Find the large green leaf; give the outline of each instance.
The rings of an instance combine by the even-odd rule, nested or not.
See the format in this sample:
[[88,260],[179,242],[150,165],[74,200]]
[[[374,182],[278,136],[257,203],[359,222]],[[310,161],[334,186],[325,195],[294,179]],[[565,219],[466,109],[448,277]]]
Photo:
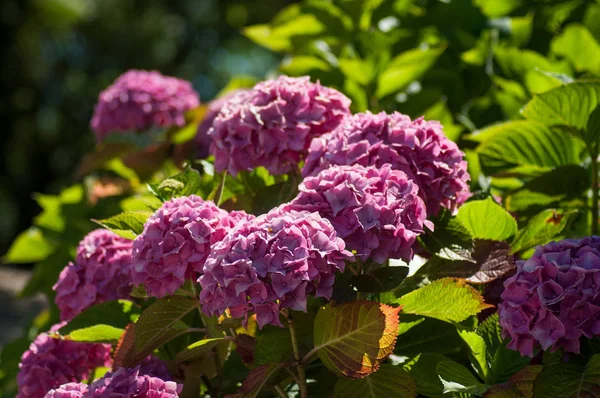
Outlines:
[[[587,126],[589,116],[598,105],[600,101],[600,81],[578,81],[559,87],[535,96],[526,106],[521,113],[528,119],[533,120],[548,126],[567,126],[578,131],[584,131]],[[564,146],[560,149],[569,149]]]
[[472,237],[479,239],[485,239],[499,241],[507,240],[517,232],[517,224],[514,218],[494,201],[491,197],[486,198],[488,199],[471,201],[461,206],[457,215],[457,219],[470,233]]
[[143,311],[135,325],[135,353],[137,358],[142,358],[150,353],[156,348],[170,340],[184,333],[188,330],[188,325],[181,320],[185,315],[198,308],[198,301],[194,299],[178,296],[164,297],[152,304]]
[[558,209],[546,209],[539,213],[530,220],[525,227],[520,230],[511,244],[511,251],[514,253],[531,248],[535,246],[548,243],[552,238],[560,233],[566,225],[569,219],[575,212]]
[[444,393],[466,393],[478,395],[482,395],[487,390],[487,386],[479,381],[469,370],[455,361],[447,360],[443,360],[436,365],[437,372],[444,388]]
[[93,220],[98,224],[112,231],[118,235],[129,239],[133,239],[143,231],[144,225],[150,215],[153,213],[149,211],[133,211],[131,212],[126,212],[101,220]]
[[434,318],[448,322],[460,322],[466,319],[470,316],[475,315],[484,309],[492,307],[485,303],[482,296],[474,289],[462,280],[450,278],[444,278],[435,281],[403,296],[397,300],[397,304],[401,304],[403,313],[421,315]]
[[12,244],[4,259],[5,262],[10,263],[29,263],[43,260],[51,254],[54,249],[54,245],[46,239],[40,230],[35,227],[31,227],[19,235]]
[[539,172],[548,171],[556,167],[566,165],[576,165],[580,163],[583,146],[577,139],[569,135],[552,130],[543,124],[535,121],[512,121],[491,126],[481,131],[479,135],[474,137],[483,142],[477,149],[483,171],[489,175],[520,171]]
[[377,293],[390,291],[399,286],[409,273],[409,267],[399,266],[389,266],[372,270],[367,273],[354,276],[350,279],[350,283],[360,292]]
[[345,398],[412,398],[416,396],[416,387],[414,382],[406,371],[402,367],[383,364],[378,371],[364,378],[356,380],[341,378],[335,383],[334,397]]
[[128,324],[137,320],[141,311],[139,307],[129,300],[118,300],[101,303],[87,309],[75,317],[59,330],[60,334],[78,341],[97,341],[114,342],[118,341],[125,328]]
[[283,367],[283,364],[267,364],[251,369],[239,390],[234,394],[228,396],[228,398],[253,398],[257,396],[269,378],[277,371]]
[[437,397],[443,395],[444,391],[444,387],[437,373],[437,365],[444,361],[448,361],[449,359],[442,355],[434,353],[423,353],[418,355],[404,365],[404,368],[408,370],[411,377],[414,381],[416,385],[416,391],[420,394],[427,397]]
[[393,350],[397,339],[398,323],[398,313],[400,309],[374,302],[361,301],[342,304],[337,306],[330,304],[321,308],[317,314],[314,325],[314,345],[322,362],[333,372],[339,375],[357,378],[364,377],[376,371],[380,364]]
[[289,361],[293,354],[293,349],[289,329],[270,326],[267,326],[257,333],[254,351],[254,358],[253,365],[259,366],[274,363],[286,362]]
[[551,51],[555,54],[564,57],[572,63],[576,71],[581,72],[586,71],[596,73],[600,73],[600,45],[586,27],[582,25],[573,23],[567,26],[561,34],[553,38],[551,45]]
[[[402,316],[402,322],[400,322],[400,329],[396,347],[394,351],[396,355],[412,357],[421,353],[427,353],[446,354],[455,351],[457,347],[461,346],[462,342],[455,327],[451,324],[432,318],[421,317],[411,321],[410,320],[413,315],[407,314]],[[408,319],[410,323],[407,326],[406,322]]]
[[530,50],[523,50],[513,47],[497,47],[494,52],[494,56],[505,75],[510,78],[521,79],[531,70],[539,70],[547,72],[566,73],[570,72],[568,65],[563,65],[559,63],[552,62],[547,58],[537,52]]
[[203,357],[212,352],[215,347],[220,344],[227,344],[230,342],[222,338],[213,338],[211,339],[204,339],[196,342],[190,345],[184,350],[177,354],[175,360],[178,362],[184,362],[196,360]]
[[562,363],[544,368],[535,381],[533,391],[533,398],[562,398],[587,397],[591,398],[600,397],[600,354],[596,354],[591,357],[586,366],[583,366],[572,363],[566,364]]
[[420,79],[435,63],[438,58],[445,50],[445,46],[437,48],[414,49],[404,52],[393,59],[379,77],[376,94],[380,98],[390,94],[397,93],[414,81]]
[[485,396],[487,398],[533,398],[533,389],[535,380],[542,369],[542,365],[530,365],[517,372],[507,381],[503,383],[493,385],[487,392]]

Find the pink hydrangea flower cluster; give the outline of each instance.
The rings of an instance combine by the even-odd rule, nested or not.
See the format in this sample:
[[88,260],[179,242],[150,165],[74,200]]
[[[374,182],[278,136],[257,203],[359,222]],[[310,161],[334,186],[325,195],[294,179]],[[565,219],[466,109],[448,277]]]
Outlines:
[[469,197],[467,164],[463,159],[464,154],[459,150],[458,146],[444,135],[441,124],[436,121],[427,121],[422,118],[411,120],[408,116],[395,112],[389,115],[383,112],[376,114],[367,112],[356,114],[348,118],[335,130],[312,141],[306,163],[302,171],[303,176],[311,176],[332,165],[357,165],[381,167],[385,164],[391,164],[393,168],[403,171],[419,185],[419,194],[425,201],[429,215],[437,215],[442,207],[453,211]]
[[185,125],[185,112],[199,105],[199,98],[189,82],[176,78],[163,75],[156,71],[131,70],[118,77],[113,84],[100,93],[91,122],[91,126],[95,133],[98,142],[102,141],[110,134],[116,132],[143,131],[153,128],[165,128]]
[[348,249],[355,250],[358,256],[365,262],[369,258],[378,263],[382,263],[389,258],[411,259],[413,254],[412,248],[417,236],[423,232],[423,225],[427,215],[424,203],[418,195],[418,188],[403,171],[393,170],[388,163],[379,168],[358,166],[334,166],[324,170],[314,177],[308,177],[300,184],[298,196],[288,204],[283,206],[285,210],[305,210],[318,213],[330,221],[334,227],[338,236],[344,239]]
[[222,314],[228,308],[234,318],[247,317],[250,311],[256,312],[258,325],[262,328],[266,324],[280,325],[279,309],[306,310],[306,295],[311,294],[330,299],[336,271],[343,271],[346,259],[351,259],[351,254],[345,250],[344,241],[338,237],[331,223],[316,213],[292,211],[284,211],[277,208],[251,221],[243,223],[229,233],[224,240],[216,244],[206,262],[203,275],[198,279],[202,287],[200,299],[204,312],[209,316]]
[[580,239],[572,239],[555,242],[537,248],[534,255],[529,260],[517,262],[517,273],[506,280],[498,309],[504,337],[511,337],[509,348],[519,351],[522,355],[533,356],[535,347],[540,347],[544,350],[563,348],[566,352],[580,353],[580,336],[591,338],[600,336],[600,237],[593,236]]
[[[111,346],[107,344],[84,343],[54,338],[48,333],[41,333],[32,343],[29,348],[22,356],[19,366],[20,370],[17,376],[17,381],[19,388],[17,398],[43,398],[49,390],[71,382],[78,382],[88,378],[96,367],[108,367],[111,363],[110,352]],[[50,333],[57,332],[65,323],[55,325],[50,329]]]
[[211,152],[215,157],[215,166],[218,171],[228,170],[234,177],[238,172],[263,166],[273,175],[288,173],[294,169],[305,156],[312,139],[332,130],[349,114],[350,100],[338,91],[309,81],[309,77],[294,78],[281,76],[276,79],[258,83],[252,90],[239,93],[226,101],[208,133],[212,139]]
[[225,234],[240,221],[251,218],[247,213],[236,211],[229,213],[219,208],[211,201],[206,201],[196,195],[191,195],[166,201],[146,222],[143,231],[133,242],[133,257],[132,276],[134,284],[143,284],[148,294],[158,298],[174,293],[187,279],[196,280],[213,245],[224,238]]
[[197,134],[195,138],[196,152],[197,158],[201,159],[206,158],[209,154],[209,150],[211,142],[211,139],[208,133],[216,117],[217,117],[225,103],[236,95],[243,93],[246,93],[250,90],[244,89],[238,89],[226,93],[220,97],[215,99],[209,103],[205,114],[201,122],[198,127]]
[[72,383],[68,383],[51,390],[46,394],[44,398],[83,398],[85,393],[88,391],[88,385],[84,383],[78,383],[74,382]]
[[132,285],[130,269],[131,265],[132,241],[121,237],[110,231],[102,229],[98,229],[88,234],[78,245],[75,264],[69,263],[62,271],[53,289],[57,293],[55,301],[61,313],[61,320],[69,320],[89,307],[102,302],[119,299],[128,298]]
[[88,392],[82,397],[89,398],[178,398],[182,388],[182,386],[173,381],[165,381],[159,378],[141,374],[139,367],[131,369],[125,368],[120,368],[114,372],[110,372],[90,385]]

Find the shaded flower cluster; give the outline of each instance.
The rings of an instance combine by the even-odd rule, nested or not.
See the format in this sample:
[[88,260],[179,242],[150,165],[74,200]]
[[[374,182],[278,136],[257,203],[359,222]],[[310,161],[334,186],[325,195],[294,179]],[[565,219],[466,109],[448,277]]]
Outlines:
[[178,398],[181,391],[182,386],[173,381],[165,381],[159,378],[141,374],[139,367],[131,369],[125,368],[120,368],[114,372],[110,372],[90,385],[88,392],[82,397],[89,398]]
[[132,276],[134,284],[144,284],[148,294],[155,297],[163,297],[168,294],[173,294],[187,279],[196,280],[199,273],[201,273],[206,259],[215,243],[223,239],[227,232],[239,222],[251,218],[247,213],[236,211],[229,213],[219,208],[211,201],[206,201],[195,195],[173,199],[164,203],[146,222],[143,231],[133,242],[133,257]]
[[159,358],[153,355],[148,355],[139,365],[139,375],[146,375],[159,378],[163,380],[168,381],[172,380],[172,376],[168,370],[165,362]]
[[392,168],[403,171],[419,185],[419,194],[425,201],[429,215],[437,215],[442,207],[453,211],[469,197],[467,165],[458,146],[444,135],[441,124],[436,121],[427,121],[422,118],[411,120],[408,116],[395,112],[389,115],[383,112],[376,114],[367,112],[356,114],[348,118],[335,130],[312,141],[306,163],[302,171],[303,176],[311,176],[332,165],[357,165],[381,167],[385,164],[391,164]]
[[78,245],[75,264],[69,263],[62,271],[53,289],[57,293],[55,301],[61,313],[61,320],[69,320],[89,307],[102,302],[124,298],[128,298],[132,286],[130,269],[131,265],[132,241],[120,237],[109,230],[99,229],[88,234]]
[[200,301],[206,315],[220,315],[228,308],[234,318],[247,317],[252,310],[256,313],[258,326],[262,327],[267,324],[280,325],[279,316],[280,309],[306,310],[306,296],[313,293],[318,297],[330,298],[335,277],[335,272],[344,270],[344,261],[352,256],[345,248],[344,241],[338,237],[331,223],[316,213],[292,211],[284,211],[277,208],[251,221],[244,223],[231,231],[222,242],[217,243],[205,264],[204,273],[199,280],[202,287]]
[[600,335],[600,237],[593,236],[580,239],[572,239],[554,242],[538,247],[531,259],[517,262],[517,273],[504,282],[505,289],[501,296],[502,300],[498,307],[500,320],[504,336],[512,339],[507,347],[519,351],[522,355],[533,356],[535,348],[540,347],[544,350],[554,350],[562,348],[567,352],[580,353],[580,336],[591,338]]
[[185,125],[185,112],[199,105],[199,98],[189,82],[176,78],[163,75],[156,71],[130,70],[117,78],[113,84],[100,93],[91,122],[91,126],[95,133],[98,142],[102,141],[110,134],[116,132],[143,131],[153,128],[165,128]]
[[226,101],[208,133],[212,139],[211,152],[215,157],[215,166],[218,171],[228,170],[234,177],[238,172],[263,166],[273,175],[283,174],[294,170],[305,156],[312,139],[332,130],[349,114],[350,100],[338,91],[309,81],[309,77],[294,78],[281,76],[276,79],[258,83],[252,90],[239,93]]
[[83,398],[85,393],[88,391],[88,385],[84,383],[78,383],[74,382],[72,383],[68,383],[51,390],[46,394],[44,398]]
[[246,93],[250,90],[244,89],[240,89],[236,90],[233,90],[226,93],[220,97],[215,99],[208,104],[206,112],[201,122],[198,127],[197,134],[195,138],[196,151],[196,155],[198,159],[206,158],[209,154],[211,139],[208,133],[216,117],[217,117],[225,103],[234,96],[242,93]]
[[400,258],[408,260],[413,256],[412,246],[418,235],[423,232],[423,225],[427,216],[425,206],[418,194],[418,188],[403,171],[393,170],[387,163],[380,168],[358,166],[334,166],[324,170],[314,177],[307,177],[299,186],[300,193],[293,201],[283,206],[285,210],[305,210],[318,213],[330,221],[334,227],[338,236],[344,239],[348,249],[354,250],[363,261],[369,259],[382,264],[387,258]]
[[[79,382],[89,377],[94,369],[98,367],[107,367],[111,365],[110,350],[111,346],[106,344],[84,343],[52,338],[49,333],[41,333],[32,343],[29,348],[22,356],[17,381],[19,388],[17,398],[42,398],[52,389],[71,382]],[[56,332],[65,324],[57,324],[51,328],[50,333]]]

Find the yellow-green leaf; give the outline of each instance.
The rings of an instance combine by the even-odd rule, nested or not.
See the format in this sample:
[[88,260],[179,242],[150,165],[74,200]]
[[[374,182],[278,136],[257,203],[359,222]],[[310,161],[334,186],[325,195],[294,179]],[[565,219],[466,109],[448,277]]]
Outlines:
[[458,213],[457,218],[470,233],[473,238],[500,241],[506,240],[517,233],[517,224],[514,218],[500,206],[495,203],[493,199],[488,197],[487,199],[483,200],[470,201],[461,206]]
[[444,278],[435,281],[428,285],[422,287],[403,296],[397,300],[397,304],[401,304],[403,313],[415,314],[434,318],[448,322],[460,322],[477,313],[492,306],[485,303],[483,297],[463,280],[451,278]]
[[332,304],[322,307],[317,314],[314,325],[314,345],[322,362],[333,372],[340,375],[356,378],[364,377],[376,371],[380,364],[394,349],[397,337],[399,307],[395,308],[384,304],[362,301],[341,304],[337,306]]

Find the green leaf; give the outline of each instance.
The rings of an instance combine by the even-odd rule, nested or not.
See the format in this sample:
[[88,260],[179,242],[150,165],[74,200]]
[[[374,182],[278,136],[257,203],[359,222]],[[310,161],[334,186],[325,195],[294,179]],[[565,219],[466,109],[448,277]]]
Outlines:
[[442,258],[452,259],[468,259],[473,246],[473,240],[469,232],[464,225],[448,212],[444,212],[441,216],[433,220],[435,227],[433,231],[426,229],[424,234],[420,236],[421,243],[426,250]]
[[393,59],[379,78],[377,86],[376,97],[381,98],[400,91],[414,81],[419,79],[434,65],[438,58],[444,51],[446,47],[444,46],[438,48],[414,49],[404,52]]
[[431,119],[440,121],[443,126],[445,135],[451,140],[457,142],[464,128],[463,126],[454,122],[454,118],[452,114],[445,101],[439,101],[429,108],[424,111],[423,115],[426,119],[431,120]]
[[380,364],[393,350],[396,342],[398,326],[398,313],[401,308],[395,308],[374,302],[352,302],[343,304],[337,306],[330,304],[321,308],[317,314],[314,325],[314,345],[321,360],[329,370],[339,375],[357,378],[363,377],[376,371]]
[[507,77],[511,79],[523,79],[527,72],[534,70],[538,70],[548,72],[564,73],[569,74],[571,71],[568,65],[552,62],[547,58],[537,52],[529,50],[523,50],[513,47],[507,47],[499,46],[494,51],[494,57]]
[[487,390],[487,386],[482,383],[467,369],[465,367],[454,361],[448,360],[443,360],[437,364],[437,373],[444,387],[444,393],[468,393],[478,395],[482,395]]
[[393,267],[385,267],[372,270],[365,274],[357,275],[351,278],[350,282],[359,292],[374,293],[386,292],[394,289],[401,284],[408,274],[410,268],[401,266],[395,266]]
[[369,64],[367,61],[359,59],[341,58],[339,61],[339,67],[342,72],[347,78],[355,81],[360,84],[364,86],[369,85],[373,78],[374,78],[375,70],[374,66]]
[[[588,120],[591,114],[600,102],[600,82],[596,81],[578,81],[564,85],[535,96],[525,107],[522,112],[523,116],[528,119],[533,120],[548,126],[566,126],[578,131],[584,131],[587,126]],[[563,150],[570,147],[562,146]]]
[[143,311],[135,325],[135,356],[141,360],[156,348],[174,338],[184,333],[188,330],[188,325],[181,320],[185,315],[198,308],[198,301],[194,299],[177,296],[172,296],[160,299],[152,304]]
[[175,197],[188,196],[194,194],[200,194],[201,192],[202,179],[199,172],[188,166],[185,170],[177,174],[166,179],[159,184],[149,184],[149,187],[153,193],[160,199],[164,201],[169,200]]
[[510,377],[510,380],[500,384],[493,385],[487,392],[485,396],[487,398],[533,398],[533,389],[535,380],[542,369],[542,365],[531,365],[524,368]]
[[531,94],[539,94],[545,92],[573,81],[569,76],[546,72],[539,70],[529,70],[525,76],[525,85]]
[[273,363],[287,362],[293,356],[293,349],[289,329],[286,328],[272,327],[267,326],[256,334],[256,342],[254,354],[254,365],[258,366]]
[[383,364],[378,371],[364,378],[356,380],[341,378],[336,382],[334,392],[334,397],[345,398],[411,398],[416,396],[416,387],[414,382],[406,371],[402,367]]
[[483,143],[477,148],[483,172],[488,175],[493,175],[527,170],[529,174],[547,171],[560,166],[569,165],[578,165],[581,161],[581,154],[584,148],[582,144],[575,138],[569,135],[552,130],[543,124],[535,121],[512,121],[495,125],[481,131],[479,136]]
[[279,69],[285,74],[291,76],[302,76],[310,74],[316,71],[329,71],[332,69],[329,63],[323,60],[313,56],[305,56],[299,55],[283,61]]
[[72,331],[68,336],[69,339],[73,341],[84,342],[98,342],[115,344],[119,340],[125,330],[107,325],[100,324]]
[[435,281],[403,296],[397,300],[397,304],[401,305],[403,313],[421,315],[437,319],[448,322],[460,322],[466,319],[470,316],[475,315],[486,308],[490,308],[491,305],[484,303],[483,297],[474,289],[462,280],[450,278],[444,278]]
[[533,393],[533,398],[544,398],[548,397],[557,398],[586,397],[596,397],[600,396],[600,354],[596,354],[591,357],[585,367],[574,363],[560,364],[547,367],[545,366],[535,381],[534,386]]
[[481,379],[487,381],[489,373],[486,342],[480,335],[475,332],[459,328],[458,332],[460,336],[469,348],[472,365]]
[[600,73],[600,45],[586,27],[582,25],[573,23],[567,26],[561,34],[553,38],[550,46],[552,53],[556,54],[565,58],[570,61],[578,72],[588,71],[594,73]]
[[175,359],[177,363],[183,362],[187,362],[202,358],[208,354],[212,353],[215,347],[220,344],[227,344],[230,342],[222,338],[214,338],[210,339],[204,339],[196,342],[190,345],[184,350],[178,353]]
[[481,9],[481,12],[486,16],[494,18],[510,14],[513,11],[518,8],[522,5],[522,0],[474,0],[474,4]]
[[312,14],[301,14],[292,19],[277,25],[269,25],[265,24],[259,25],[255,25],[244,28],[244,35],[256,43],[262,46],[277,52],[288,51],[293,47],[292,37],[301,36],[313,36],[317,35],[325,30],[327,27]]
[[414,381],[416,385],[416,389],[417,393],[427,397],[434,397],[441,396],[444,391],[444,387],[440,379],[437,374],[437,365],[440,363],[449,359],[442,355],[435,353],[422,353],[417,355],[414,359],[405,364],[404,368],[408,370],[411,377]]
[[88,329],[94,326],[106,326],[118,329],[122,332],[128,324],[137,320],[142,310],[130,300],[116,300],[97,304],[85,310],[76,316],[59,330],[60,335],[70,336],[75,332]]
[[405,325],[405,320],[415,316],[409,314],[403,315],[400,324],[399,336],[394,352],[398,355],[411,357],[423,353],[427,353],[446,354],[454,351],[461,346],[462,341],[453,325],[433,318],[419,318],[410,325]]
[[251,369],[239,390],[234,394],[227,397],[231,398],[252,398],[256,397],[270,377],[284,365],[282,364],[267,364],[269,365],[264,365]]
[[554,237],[562,232],[568,221],[574,212],[561,209],[545,209],[529,220],[525,227],[520,230],[511,244],[511,252],[514,253],[528,249],[538,245],[546,244]]
[[133,211],[131,212],[126,212],[101,220],[93,220],[99,225],[112,231],[118,235],[128,239],[135,239],[135,237],[143,232],[144,225],[148,218],[153,213],[150,211]]
[[46,239],[40,230],[35,227],[31,227],[19,235],[12,244],[4,259],[5,263],[30,263],[43,260],[51,254],[54,249],[54,245]]
[[514,218],[494,201],[492,198],[488,197],[487,199],[468,202],[461,206],[457,215],[457,220],[462,223],[474,238],[501,241],[508,239],[517,232],[517,224]]

